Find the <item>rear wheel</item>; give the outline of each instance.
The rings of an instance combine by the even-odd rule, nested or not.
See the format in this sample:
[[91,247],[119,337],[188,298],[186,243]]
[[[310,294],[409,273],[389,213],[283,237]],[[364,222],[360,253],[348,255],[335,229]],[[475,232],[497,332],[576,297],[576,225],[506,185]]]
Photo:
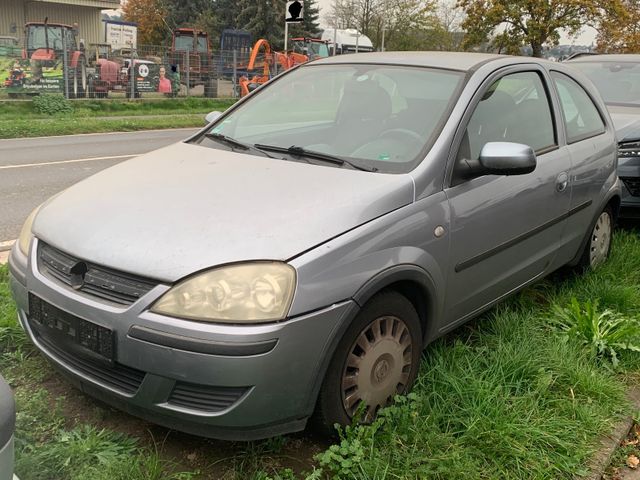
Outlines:
[[332,433],[334,424],[349,425],[354,419],[369,423],[374,419],[380,409],[391,403],[395,395],[407,393],[413,384],[417,375],[422,347],[422,334],[418,315],[412,304],[403,296],[395,292],[384,292],[374,297],[365,305],[341,340],[328,368],[319,396],[316,414],[317,426],[326,433]]
[[613,216],[611,207],[607,206],[598,217],[593,227],[584,249],[578,265],[583,269],[590,268],[596,268],[604,263],[607,259],[610,252],[613,227]]

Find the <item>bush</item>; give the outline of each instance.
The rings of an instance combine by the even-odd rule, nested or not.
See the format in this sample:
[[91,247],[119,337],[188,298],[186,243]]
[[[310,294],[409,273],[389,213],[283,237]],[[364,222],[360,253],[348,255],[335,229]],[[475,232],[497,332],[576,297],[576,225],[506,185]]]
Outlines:
[[54,115],[57,114],[70,113],[74,110],[71,104],[62,94],[41,94],[33,98],[33,106],[35,111],[42,114]]
[[576,298],[572,298],[570,305],[566,307],[553,306],[555,315],[554,322],[558,328],[589,348],[593,354],[610,359],[615,367],[618,363],[618,353],[623,350],[640,352],[640,322],[636,319],[620,315],[610,310],[598,311],[598,301],[588,301],[581,305]]

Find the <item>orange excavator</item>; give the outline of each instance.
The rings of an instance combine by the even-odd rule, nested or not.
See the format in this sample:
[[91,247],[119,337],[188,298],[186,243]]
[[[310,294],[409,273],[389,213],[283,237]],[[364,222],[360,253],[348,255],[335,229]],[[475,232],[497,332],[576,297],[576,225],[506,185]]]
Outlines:
[[261,85],[265,83],[278,74],[295,66],[309,61],[309,56],[300,53],[292,52],[272,52],[269,42],[265,39],[259,39],[252,49],[247,69],[247,73],[259,68],[258,54],[264,50],[264,56],[262,60],[262,75],[257,74],[250,77],[242,75],[238,81],[240,89],[240,96],[244,97]]

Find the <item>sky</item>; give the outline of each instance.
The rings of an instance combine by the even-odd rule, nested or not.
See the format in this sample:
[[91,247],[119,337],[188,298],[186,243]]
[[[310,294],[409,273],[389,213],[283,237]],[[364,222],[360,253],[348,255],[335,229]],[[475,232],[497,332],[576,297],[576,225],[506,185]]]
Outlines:
[[[566,35],[562,35],[561,44],[590,45],[592,42],[595,43],[596,31],[590,27],[585,27],[584,31],[576,38],[570,38]],[[321,25],[325,25],[324,16],[329,14],[333,0],[316,0],[320,8]]]

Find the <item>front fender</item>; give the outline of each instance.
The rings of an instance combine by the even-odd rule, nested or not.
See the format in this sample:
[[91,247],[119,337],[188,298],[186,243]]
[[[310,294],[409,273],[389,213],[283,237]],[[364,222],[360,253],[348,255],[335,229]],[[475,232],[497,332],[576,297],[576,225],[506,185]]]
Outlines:
[[70,67],[75,69],[78,65],[83,52],[77,51],[75,51],[72,55],[70,61]]
[[398,281],[416,281],[430,297],[429,324],[434,325],[441,316],[444,297],[445,275],[449,252],[449,239],[447,234],[438,238],[434,235],[435,228],[439,226],[449,229],[449,210],[445,195],[441,192],[389,213],[323,244],[289,262],[296,269],[298,276],[297,288],[289,315],[293,316],[325,307],[341,301],[353,299],[361,305],[377,292]]

